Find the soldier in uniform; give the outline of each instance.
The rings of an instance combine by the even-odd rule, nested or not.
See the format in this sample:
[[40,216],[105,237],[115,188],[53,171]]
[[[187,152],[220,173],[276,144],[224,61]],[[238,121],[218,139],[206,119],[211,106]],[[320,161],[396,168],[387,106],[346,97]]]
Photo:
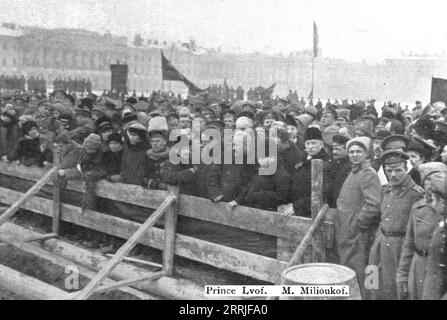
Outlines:
[[384,169],[389,181],[386,185],[382,186],[381,222],[372,247],[369,258],[369,265],[377,266],[379,270],[379,279],[378,288],[373,288],[368,291],[370,298],[376,300],[397,300],[396,273],[399,262],[402,246],[409,218],[409,215],[412,205],[423,197],[424,193],[423,188],[417,185],[407,173],[407,161],[410,157],[405,152],[398,150],[388,150],[383,153],[381,158]]
[[446,268],[447,259],[446,252],[447,254],[446,240],[447,232],[446,217],[447,219],[445,201],[447,194],[447,175],[445,171],[443,172],[438,172],[431,175],[430,182],[431,189],[435,195],[434,200],[438,203],[434,205],[443,216],[441,221],[437,226],[432,236],[429,248],[426,275],[424,283],[422,299],[427,300],[432,300],[447,299],[447,266]]
[[422,181],[426,194],[425,198],[414,205],[411,211],[401,255],[397,272],[397,278],[398,298],[402,300],[406,299],[415,300],[421,300],[426,272],[429,246],[433,232],[438,224],[441,220],[442,216],[434,206],[436,204],[433,200],[433,194],[430,184],[430,175],[447,170],[447,168],[443,163],[437,162],[429,162],[419,166]]

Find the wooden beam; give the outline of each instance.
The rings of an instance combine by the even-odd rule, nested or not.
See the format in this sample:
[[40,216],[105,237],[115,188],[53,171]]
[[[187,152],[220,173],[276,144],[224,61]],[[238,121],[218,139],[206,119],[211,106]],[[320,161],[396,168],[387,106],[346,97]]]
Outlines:
[[[30,254],[48,262],[56,266],[64,269],[68,266],[75,266],[80,275],[89,279],[95,278],[96,273],[72,261],[53,254],[45,250],[38,246],[27,243],[23,240],[32,237],[39,237],[38,233],[32,231],[11,223],[7,223],[3,225],[3,227],[7,226],[8,229],[0,235],[1,239],[8,242],[11,246],[25,253]],[[119,288],[118,290],[124,293],[129,294],[143,300],[158,300],[158,298],[135,289],[129,288]],[[118,282],[106,277],[103,282],[105,285],[111,285]],[[10,231],[11,227],[16,233],[12,237],[9,231]],[[5,231],[5,229],[1,230]]]
[[142,281],[148,282],[160,279],[160,278],[168,275],[166,271],[161,271],[155,273],[151,275],[147,275],[135,278],[120,281],[113,284],[106,285],[100,287],[95,290],[95,293],[102,293],[117,289],[122,287],[126,287],[134,284],[140,282],[144,282]]
[[297,264],[302,263],[302,259],[306,249],[311,244],[313,237],[321,226],[322,223],[329,208],[327,204],[322,207],[320,211],[316,217],[312,225],[309,229],[304,238],[299,245],[296,250],[294,254],[287,265],[287,269],[288,268]]
[[[53,184],[53,200],[52,213],[53,217],[52,226],[52,230],[54,234],[59,235],[60,215],[61,206],[60,197],[60,188],[57,186]],[[61,155],[59,147],[56,143],[55,146],[53,154],[53,160],[54,164],[59,171],[61,160]]]
[[[315,159],[311,161],[311,211],[313,223],[315,220],[320,211],[320,210],[323,205],[323,160],[319,159]],[[322,229],[318,228],[312,241],[312,262],[321,262],[325,261],[325,251],[326,247],[325,242],[325,236]]]
[[57,237],[57,235],[53,233],[48,233],[50,234],[43,234],[36,237],[24,240],[26,242],[44,241],[45,240]]
[[86,300],[94,291],[100,284],[103,279],[106,278],[116,265],[120,263],[125,256],[138,244],[138,242],[143,236],[146,231],[155,224],[156,221],[165,213],[166,209],[170,207],[177,199],[173,196],[169,195],[166,199],[160,206],[147,220],[128,240],[117,252],[111,260],[107,264],[89,284],[76,296],[75,300]]
[[54,167],[51,169],[24,194],[8,208],[5,212],[0,215],[0,225],[9,220],[20,208],[29,198],[40,190],[51,178],[58,168]]
[[[175,246],[175,242],[177,222],[177,202],[172,205],[166,210],[164,226],[164,230],[165,246],[163,252],[163,269],[166,274],[172,275],[174,271],[174,262]],[[179,186],[168,186],[168,191],[169,195],[178,199],[179,191]]]
[[[162,268],[163,267],[162,264],[156,263],[149,261],[138,259],[137,259],[130,257],[126,257],[122,260],[124,261],[136,263],[145,265],[158,268]],[[106,254],[107,257],[112,257],[115,255],[111,254]]]
[[[47,259],[58,259],[53,261],[54,264],[61,259],[68,262],[68,265],[75,265],[84,267],[94,271],[99,271],[110,260],[100,254],[57,239],[50,239],[44,243],[41,247],[34,244],[23,244],[20,250],[33,254],[35,252],[40,257]],[[148,285],[144,282],[136,284],[132,286],[140,290],[148,291],[168,299],[178,299],[185,300],[192,299],[196,300],[211,299],[205,296],[203,288],[189,280],[183,278],[178,279],[167,276],[153,282]],[[114,280],[121,280],[138,277],[153,273],[144,268],[138,267],[132,264],[121,262],[111,273],[110,278]],[[39,235],[33,231],[9,222],[6,222],[0,229],[0,237],[5,236],[15,239],[20,238],[24,239]],[[97,274],[92,272],[92,278]],[[31,248],[28,252],[24,248]],[[107,285],[107,280],[102,282]]]
[[[304,255],[308,247],[312,242],[313,237],[324,220],[326,214],[328,211],[329,207],[326,203],[321,209],[314,221],[312,225],[309,229],[304,238],[297,248],[295,252],[285,268],[289,268],[297,264],[303,263]],[[268,297],[267,300],[273,300],[277,299],[277,297]]]
[[26,275],[8,267],[0,264],[0,287],[14,293],[23,298],[32,300],[53,299],[63,299],[67,297],[68,293],[62,290],[32,277]]
[[[177,234],[176,238],[175,253],[182,257],[203,263],[222,269],[248,276],[257,279],[273,283],[278,283],[280,279],[280,272],[286,267],[287,263],[282,261],[252,253],[228,247],[183,235]],[[82,214],[80,208],[63,203],[62,220],[68,222],[101,232],[125,239],[129,238],[141,225],[138,223],[106,214],[104,214],[89,210]],[[146,232],[140,243],[157,249],[163,250],[164,246],[164,231],[154,227]],[[35,196],[24,206],[25,209],[51,217],[47,209],[51,204],[51,200],[46,199]],[[19,192],[0,187],[0,202],[7,203],[13,201],[22,194]],[[53,239],[44,242],[47,246]]]

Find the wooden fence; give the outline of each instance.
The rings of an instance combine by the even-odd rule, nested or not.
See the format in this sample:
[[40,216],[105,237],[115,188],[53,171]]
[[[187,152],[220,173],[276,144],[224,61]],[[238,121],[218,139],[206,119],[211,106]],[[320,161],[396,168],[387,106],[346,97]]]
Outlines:
[[[216,243],[177,233],[175,243],[175,255],[226,270],[271,283],[279,283],[281,271],[286,268],[288,262],[312,223],[312,219],[294,216],[286,217],[274,212],[238,206],[230,213],[222,203],[214,203],[207,199],[184,195],[180,195],[178,205],[178,215],[228,227],[254,232],[276,238],[276,258],[269,257]],[[68,222],[127,240],[142,224],[112,215],[89,210],[82,214],[79,206],[71,204],[61,203],[60,216],[61,221]],[[168,191],[148,190],[138,186],[112,183],[103,180],[97,183],[96,195],[103,198],[135,205],[151,209],[157,208],[168,195]],[[17,178],[23,181],[33,182],[37,181],[46,173],[45,169],[21,166],[13,163],[0,163],[0,175]],[[26,210],[51,217],[53,201],[40,196],[36,194],[22,206]],[[157,227],[151,227],[143,236],[139,243],[147,246],[162,250],[164,246],[165,231]],[[0,188],[0,202],[11,206],[24,192],[12,190],[3,184]],[[322,234],[324,239],[321,243],[327,248],[331,248],[333,241],[333,224],[325,222]],[[82,193],[86,190],[82,181],[70,181],[65,189]],[[317,248],[321,251],[325,248]]]

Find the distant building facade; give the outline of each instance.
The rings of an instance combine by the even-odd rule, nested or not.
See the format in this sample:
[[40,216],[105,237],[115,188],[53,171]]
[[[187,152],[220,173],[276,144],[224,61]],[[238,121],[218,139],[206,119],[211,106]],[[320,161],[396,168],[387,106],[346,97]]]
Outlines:
[[[194,49],[194,43],[185,44],[154,40],[145,40],[139,37],[129,44],[128,38],[77,29],[46,29],[31,27],[19,27],[12,24],[2,24],[0,28],[0,74],[33,76],[44,78],[49,89],[56,78],[64,79],[89,78],[92,82],[93,90],[100,91],[110,88],[110,65],[118,61],[129,65],[128,86],[130,90],[147,93],[153,90],[171,90],[175,92],[185,92],[186,88],[180,83],[161,80],[160,50],[164,51],[165,56],[188,78],[200,87],[205,88],[212,84],[223,84],[225,78],[227,83],[234,88],[241,86],[246,90],[259,85],[269,86],[276,81],[274,95],[285,96],[289,89],[297,90],[299,96],[307,97],[311,88],[312,50],[291,53],[287,56],[281,55],[267,55],[259,53],[247,54],[231,54],[212,49]],[[377,64],[353,63],[338,59],[326,58],[320,53],[315,65],[315,97],[328,98],[366,99],[411,101],[428,99],[430,94],[431,76],[447,77],[447,57],[404,57],[386,60]]]

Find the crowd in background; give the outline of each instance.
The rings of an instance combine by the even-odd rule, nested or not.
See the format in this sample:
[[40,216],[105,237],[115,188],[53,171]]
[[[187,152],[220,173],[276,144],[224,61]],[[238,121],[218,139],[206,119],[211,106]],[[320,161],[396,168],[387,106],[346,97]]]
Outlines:
[[[5,95],[1,98],[0,140],[0,157],[2,161],[42,167],[52,165],[55,145],[62,155],[60,169],[53,181],[63,187],[70,179],[83,179],[88,191],[82,205],[83,209],[95,209],[94,185],[98,180],[105,179],[111,182],[137,185],[149,189],[166,189],[169,184],[179,185],[181,193],[209,199],[214,202],[224,202],[230,211],[239,205],[277,212],[283,215],[311,216],[311,159],[323,159],[323,198],[336,213],[333,217],[336,233],[337,262],[349,266],[357,272],[363,297],[374,299],[404,299],[441,298],[445,293],[445,271],[441,266],[445,256],[436,250],[444,249],[444,200],[446,196],[447,130],[446,106],[442,103],[424,106],[418,100],[410,110],[392,102],[384,103],[379,116],[374,100],[349,102],[345,100],[325,103],[299,100],[296,92],[282,99],[271,100],[267,103],[238,100],[233,102],[211,99],[201,96],[182,98],[173,94],[154,92],[147,97],[133,95],[117,100],[104,94],[100,97],[91,93],[78,96],[67,93],[65,88],[55,90],[49,97],[37,93]],[[245,153],[251,140],[250,130],[264,129],[268,133],[274,128],[277,133],[276,138],[266,138],[261,142],[267,147],[274,146],[277,152],[258,156],[253,164],[246,153],[242,163],[191,164],[192,142],[189,149],[174,149],[177,141],[169,141],[169,133],[176,128],[190,142],[193,121],[199,121],[201,130],[212,128],[222,133],[226,128],[233,131],[232,149],[242,148]],[[377,289],[364,287],[365,268],[369,263],[380,267],[380,285]],[[278,168],[272,175],[262,175],[260,169],[273,164]],[[174,165],[169,158],[171,151],[186,161]],[[218,142],[201,140],[202,149]],[[240,146],[236,137],[243,138]],[[84,92],[85,87],[73,91]]]

